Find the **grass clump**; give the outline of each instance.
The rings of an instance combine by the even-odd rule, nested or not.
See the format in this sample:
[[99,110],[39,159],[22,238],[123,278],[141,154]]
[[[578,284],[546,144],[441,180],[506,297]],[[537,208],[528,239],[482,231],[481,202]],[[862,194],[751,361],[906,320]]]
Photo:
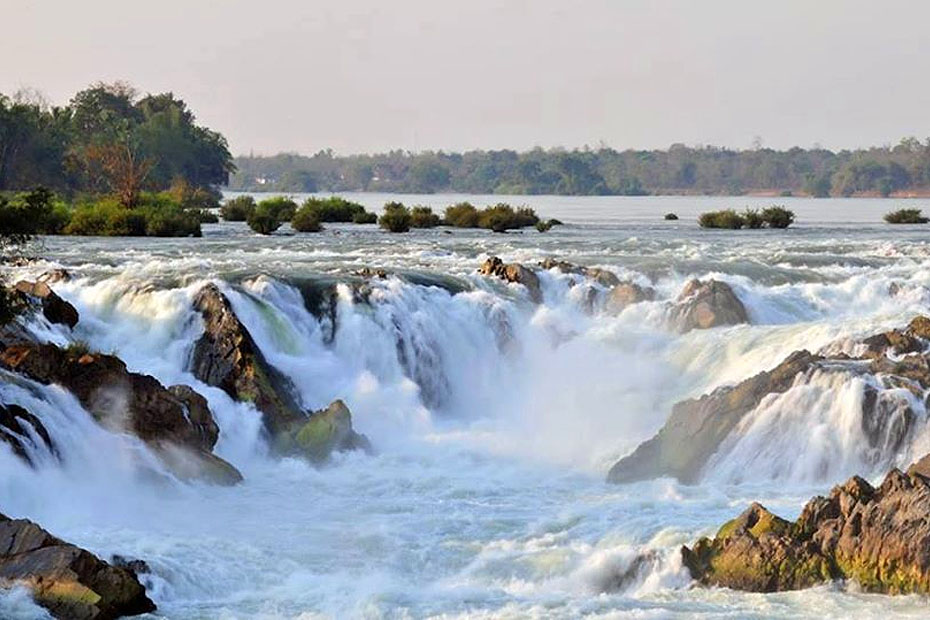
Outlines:
[[926,224],[930,219],[922,215],[922,209],[905,208],[890,212],[884,215],[884,219],[887,223],[894,224]]
[[732,209],[728,209],[714,212],[706,212],[701,214],[698,221],[701,228],[733,229],[739,229],[743,227],[745,222],[742,216]]
[[378,221],[380,227],[391,232],[396,233],[408,232],[411,225],[411,215],[409,210],[402,203],[396,202],[389,202],[384,207],[384,211]]

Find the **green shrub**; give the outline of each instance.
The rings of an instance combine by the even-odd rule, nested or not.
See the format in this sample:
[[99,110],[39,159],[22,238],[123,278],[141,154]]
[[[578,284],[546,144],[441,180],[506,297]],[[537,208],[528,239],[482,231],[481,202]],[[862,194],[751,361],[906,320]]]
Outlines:
[[191,213],[195,214],[201,224],[214,224],[219,222],[219,217],[213,212],[207,209],[204,209],[192,209]]
[[280,227],[281,223],[274,215],[268,212],[257,211],[251,215],[247,221],[250,228],[257,233],[264,235],[270,235]]
[[144,231],[146,236],[157,237],[198,237],[202,236],[200,216],[198,211],[185,209],[176,205],[163,206],[159,205],[137,207],[138,215],[142,215],[145,223]]
[[503,232],[510,229],[516,229],[528,226],[533,226],[540,220],[531,208],[520,208],[515,211],[508,203],[498,203],[479,212],[478,222],[480,227],[492,230],[496,232]]
[[366,212],[364,207],[360,204],[352,202],[338,196],[334,196],[326,198],[310,197],[302,205],[316,212],[320,222],[341,222],[345,223],[355,221],[355,217],[363,217]]
[[664,219],[668,221],[674,221],[679,219],[678,215],[674,213],[665,213]]
[[254,199],[251,195],[243,195],[230,199],[221,207],[220,212],[221,217],[227,221],[247,221],[249,216],[254,213],[256,206]]
[[180,206],[185,209],[214,209],[219,207],[222,196],[221,192],[213,188],[207,187],[196,187],[192,185],[184,179],[176,179],[171,185],[167,191],[163,192],[170,200],[171,202]]
[[795,218],[794,212],[779,206],[772,206],[762,210],[761,217],[769,228],[774,228],[783,229],[787,228],[794,222]]
[[69,223],[64,230],[65,234],[89,236],[146,236],[146,217],[141,211],[125,208],[116,198],[107,198],[94,203],[80,205],[73,213]]
[[462,228],[478,228],[478,210],[471,204],[467,202],[463,202],[446,208],[444,216],[444,224],[450,226]]
[[352,221],[356,224],[373,224],[377,223],[378,219],[377,213],[369,212],[366,211],[361,213],[356,213],[353,217]]
[[547,221],[540,220],[540,221],[536,223],[536,229],[541,233],[547,232],[551,229],[553,225],[551,222],[551,220]]
[[924,224],[930,221],[927,217],[923,216],[921,209],[902,209],[885,214],[884,219],[887,223],[896,224]]
[[291,221],[292,228],[299,232],[318,232],[322,229],[318,212],[311,206],[306,203],[298,209]]
[[256,208],[256,212],[260,211],[266,215],[271,215],[277,219],[279,223],[290,221],[296,212],[297,208],[297,204],[288,197],[278,196],[260,201]]
[[746,208],[742,217],[743,217],[744,227],[751,229],[758,229],[762,228],[764,221],[758,210]]
[[396,202],[389,202],[384,207],[384,211],[378,221],[380,227],[391,232],[398,233],[409,231],[411,223],[411,216],[409,210],[402,203]]
[[698,219],[700,227],[705,228],[740,229],[745,225],[744,218],[732,209],[702,213]]
[[439,216],[433,213],[432,208],[425,206],[413,206],[410,211],[410,226],[413,228],[432,228],[440,225],[441,221]]

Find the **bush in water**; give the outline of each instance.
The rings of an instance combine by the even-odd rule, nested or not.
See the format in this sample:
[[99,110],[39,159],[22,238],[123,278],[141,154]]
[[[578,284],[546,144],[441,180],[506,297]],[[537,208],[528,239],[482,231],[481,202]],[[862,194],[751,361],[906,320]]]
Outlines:
[[256,204],[253,197],[249,195],[243,195],[229,200],[221,207],[220,212],[221,217],[227,221],[247,221],[249,216],[253,214],[256,208]]
[[783,207],[777,206],[772,206],[762,210],[761,217],[769,228],[778,228],[782,229],[787,228],[794,222],[795,218],[794,212]]
[[279,223],[289,221],[292,219],[297,209],[297,204],[289,198],[281,196],[266,199],[259,202],[256,208],[256,213],[260,211],[266,215],[270,215],[276,218]]
[[425,206],[413,206],[410,211],[410,226],[413,228],[432,228],[440,225],[441,221],[439,216],[433,213],[432,208]]
[[305,203],[305,204],[298,209],[291,221],[291,225],[297,232],[319,232],[321,229],[320,218],[317,211]]
[[384,212],[380,217],[378,222],[380,227],[391,232],[397,233],[409,231],[411,223],[411,216],[409,211],[402,203],[396,202],[388,202],[384,208]]
[[902,209],[885,214],[884,219],[887,223],[896,224],[924,224],[930,221],[927,217],[923,216],[921,209]]
[[355,217],[363,217],[366,212],[362,205],[347,200],[338,196],[327,197],[329,198],[310,197],[302,205],[309,210],[315,212],[320,222],[342,222],[346,223],[355,221]]

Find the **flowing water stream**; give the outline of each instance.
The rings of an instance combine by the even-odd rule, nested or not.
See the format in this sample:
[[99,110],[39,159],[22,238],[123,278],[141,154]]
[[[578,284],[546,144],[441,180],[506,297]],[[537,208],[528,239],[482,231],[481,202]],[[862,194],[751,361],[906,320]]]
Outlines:
[[[856,473],[873,478],[930,450],[923,402],[912,403],[920,421],[904,448],[867,450],[860,419],[863,377],[823,372],[762,403],[724,444],[693,487],[665,479],[626,485],[606,484],[607,468],[660,428],[674,403],[774,366],[795,349],[815,350],[903,324],[930,304],[930,228],[880,224],[889,201],[782,199],[798,216],[798,225],[785,231],[702,231],[694,217],[706,209],[769,203],[756,199],[527,197],[540,214],[566,222],[545,235],[435,229],[390,236],[373,226],[331,225],[321,234],[258,237],[236,222],[205,226],[202,240],[45,238],[41,262],[15,270],[18,277],[33,277],[52,266],[65,266],[76,278],[54,286],[82,315],[75,331],[35,324],[44,337],[63,345],[74,338],[121,357],[133,371],[151,374],[165,384],[188,383],[207,397],[222,432],[216,451],[243,471],[246,482],[231,488],[173,482],[150,473],[161,466],[137,439],[102,430],[67,391],[4,377],[0,401],[20,404],[43,420],[60,453],[36,452],[30,469],[0,445],[0,512],[35,520],[54,534],[105,557],[116,553],[145,559],[154,571],[145,581],[164,618],[409,618],[924,617],[925,598],[866,595],[838,585],[770,596],[691,587],[677,550],[739,513],[753,499],[792,519],[807,499]],[[268,456],[255,409],[195,380],[185,366],[202,325],[190,302],[200,285],[218,282],[270,362],[294,380],[305,407],[317,409],[343,397],[353,412],[354,427],[371,439],[377,454],[341,453],[325,468]],[[476,267],[491,254],[530,264],[548,256],[612,270],[619,276],[656,287],[657,300],[631,306],[618,316],[589,311],[580,276],[542,272],[543,305],[533,305],[521,287],[477,275]],[[666,326],[665,305],[692,276],[728,281],[748,308],[752,324],[677,335]],[[0,618],[43,617],[24,592],[0,594]],[[348,284],[353,270],[380,266],[396,276],[371,280],[363,302]],[[341,281],[327,313],[310,306],[314,293]],[[400,200],[443,207],[461,197],[417,196]],[[374,208],[387,197],[362,194],[354,197]],[[679,213],[677,223],[660,220],[667,210]],[[469,197],[479,205],[497,199]]]

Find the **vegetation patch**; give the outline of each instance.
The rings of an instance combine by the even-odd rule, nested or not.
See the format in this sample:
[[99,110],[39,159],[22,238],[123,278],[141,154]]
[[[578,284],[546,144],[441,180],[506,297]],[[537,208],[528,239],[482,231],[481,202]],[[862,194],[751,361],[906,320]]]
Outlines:
[[384,207],[384,211],[378,221],[380,227],[391,232],[396,233],[408,232],[411,226],[411,215],[409,210],[402,203],[396,202],[389,202]]
[[703,228],[729,229],[734,230],[745,228],[753,229],[768,228],[784,229],[789,227],[795,220],[795,215],[792,211],[779,206],[771,206],[760,211],[747,208],[742,214],[730,209],[702,213],[699,218],[699,225]]
[[930,219],[922,215],[922,209],[906,208],[890,212],[884,215],[884,219],[887,223],[894,224],[926,224]]

